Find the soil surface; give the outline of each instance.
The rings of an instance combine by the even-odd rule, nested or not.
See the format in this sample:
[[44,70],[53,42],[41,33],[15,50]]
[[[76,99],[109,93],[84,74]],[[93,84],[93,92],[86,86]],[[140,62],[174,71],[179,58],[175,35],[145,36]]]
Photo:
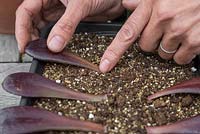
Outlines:
[[[96,103],[82,101],[55,99],[40,99],[35,102],[35,106],[44,108],[50,111],[56,112],[60,115],[74,117],[83,120],[87,120],[103,124],[107,126],[108,132],[110,134],[132,134],[139,133],[141,134],[146,133],[145,126],[150,126],[163,125],[175,122],[179,120],[194,116],[200,113],[200,96],[187,94],[171,95],[159,98],[151,102],[147,102],[147,96],[185,80],[195,76],[191,70],[195,71],[192,65],[182,66],[177,65],[171,61],[167,62],[162,60],[156,55],[151,55],[141,52],[136,42],[125,54],[121,59],[117,66],[110,72],[105,74],[101,74],[90,70],[69,65],[64,65],[49,63],[45,66],[45,71],[43,75],[48,78],[77,91],[94,94],[108,94],[108,100]],[[78,34],[74,36],[67,49],[96,64],[99,64],[102,55],[106,48],[112,41],[113,37],[100,36],[86,33],[84,34]],[[86,133],[84,132],[52,132],[55,133],[61,134],[76,133]]]

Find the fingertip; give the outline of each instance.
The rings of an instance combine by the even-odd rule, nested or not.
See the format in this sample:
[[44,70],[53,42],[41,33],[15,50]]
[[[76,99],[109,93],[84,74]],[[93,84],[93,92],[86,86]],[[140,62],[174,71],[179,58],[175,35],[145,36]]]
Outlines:
[[140,1],[141,0],[123,0],[122,3],[123,6],[127,9],[131,10],[131,11],[135,10],[138,5]]
[[60,52],[64,49],[65,45],[65,41],[63,37],[58,35],[53,36],[48,42],[47,45],[49,50],[56,53]]
[[99,68],[102,73],[105,73],[110,71],[111,63],[108,59],[103,59],[100,64]]
[[183,65],[188,64],[183,61],[175,58],[174,58],[174,61],[177,62],[175,63],[179,65]]
[[115,65],[116,65],[120,58],[122,56],[126,49],[125,48],[121,48],[115,45],[114,44],[115,44],[113,40],[113,43],[111,43],[111,45],[107,48],[102,57],[101,60],[99,68],[102,73],[105,73],[111,71]]
[[185,65],[191,63],[192,61],[196,56],[197,55],[191,55],[190,57],[190,54],[187,58],[187,56],[183,59],[184,58],[180,58],[180,57],[175,55],[174,57],[174,61],[179,65]]

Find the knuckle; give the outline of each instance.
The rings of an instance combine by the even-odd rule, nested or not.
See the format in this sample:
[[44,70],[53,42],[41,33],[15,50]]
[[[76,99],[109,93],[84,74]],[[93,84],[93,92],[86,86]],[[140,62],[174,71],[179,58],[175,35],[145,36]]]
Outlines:
[[122,28],[120,32],[119,31],[119,36],[118,36],[120,41],[123,42],[131,42],[137,37],[136,34],[138,30],[137,31],[137,26],[134,21],[128,21]]
[[173,24],[170,26],[170,30],[171,36],[175,37],[179,37],[184,35],[183,34],[185,33],[185,28],[179,25]]
[[190,37],[186,38],[185,42],[188,47],[191,48],[195,48],[200,46],[200,42],[198,38],[192,36],[188,36]]
[[[87,0],[83,0],[82,2],[82,6],[78,8],[79,11],[83,11],[87,13],[85,14],[89,14],[95,10],[98,6],[99,1],[93,1]],[[81,3],[79,2],[81,1],[77,0],[77,3]]]
[[69,34],[67,33],[72,33],[74,29],[74,23],[70,20],[65,20],[65,22],[62,22],[58,23],[57,27],[58,27],[60,31],[64,31],[62,32]]
[[159,7],[156,11],[156,13],[157,21],[160,22],[166,21],[170,19],[174,18],[174,13],[173,12],[169,10],[164,8],[165,7]]

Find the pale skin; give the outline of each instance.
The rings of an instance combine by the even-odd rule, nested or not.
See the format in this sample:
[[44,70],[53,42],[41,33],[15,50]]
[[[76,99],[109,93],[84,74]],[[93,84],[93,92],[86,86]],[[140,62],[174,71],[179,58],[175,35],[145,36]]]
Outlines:
[[[131,10],[135,9],[134,11],[128,19],[104,54],[101,61],[100,68],[101,72],[107,72],[111,70],[117,63],[122,55],[135,40],[136,40],[140,34],[141,36],[139,43],[142,50],[148,52],[153,52],[158,49],[158,54],[164,59],[174,59],[176,63],[181,64],[187,64],[191,62],[194,57],[200,53],[200,0],[137,0],[124,0],[123,5],[127,8]],[[160,49],[160,41],[165,50],[172,51],[176,50],[175,54],[170,54],[166,53]]]
[[57,21],[57,22],[51,31],[48,37],[47,42],[48,48],[53,52],[58,52],[62,51],[68,42],[71,38],[77,26],[81,20],[88,20],[93,21],[91,20],[102,21],[111,20],[119,16],[123,13],[124,9],[121,3],[121,0],[92,0],[24,0],[22,4],[19,7],[16,12],[16,16],[15,33],[18,44],[19,49],[22,54],[28,42],[32,40],[37,39],[40,29],[45,26],[48,22]]
[[[123,26],[103,55],[99,68],[103,73],[108,72],[115,66],[123,54],[136,39],[140,36],[139,44],[142,50],[148,52],[153,52],[157,50],[159,55],[164,59],[174,59],[179,64],[187,64],[191,62],[194,57],[200,53],[200,0],[124,0],[123,3],[124,7],[134,11]],[[77,25],[83,19],[105,20],[114,18],[122,12],[121,1],[113,0],[93,0],[93,2],[90,0],[59,0],[64,4],[64,8],[58,8],[55,16],[53,16],[50,12],[45,14],[46,20],[59,19],[54,17],[63,15],[62,16],[52,30],[48,38],[48,47],[52,52],[61,52],[72,36]],[[47,23],[40,17],[41,9],[46,9],[46,11],[54,7],[49,1],[51,0],[25,0],[16,12],[16,36],[19,46],[20,51],[23,52],[28,41],[38,38],[38,30],[35,29],[45,25]],[[165,50],[172,51],[176,50],[176,52],[172,54],[166,53],[160,49],[160,41]],[[80,5],[80,1],[84,1],[83,4]],[[36,20],[33,27],[33,20]],[[53,38],[55,42],[51,42]]]

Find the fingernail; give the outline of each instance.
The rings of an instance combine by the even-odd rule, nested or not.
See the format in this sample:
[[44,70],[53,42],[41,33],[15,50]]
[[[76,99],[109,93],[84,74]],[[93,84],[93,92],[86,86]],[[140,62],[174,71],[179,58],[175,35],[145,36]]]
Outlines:
[[106,59],[104,59],[101,63],[99,69],[100,67],[100,71],[104,73],[108,72],[110,68],[110,61]]
[[50,41],[48,47],[51,51],[55,52],[59,52],[62,51],[62,50],[64,46],[65,41],[64,40],[61,36],[57,36],[57,35],[53,37]]

